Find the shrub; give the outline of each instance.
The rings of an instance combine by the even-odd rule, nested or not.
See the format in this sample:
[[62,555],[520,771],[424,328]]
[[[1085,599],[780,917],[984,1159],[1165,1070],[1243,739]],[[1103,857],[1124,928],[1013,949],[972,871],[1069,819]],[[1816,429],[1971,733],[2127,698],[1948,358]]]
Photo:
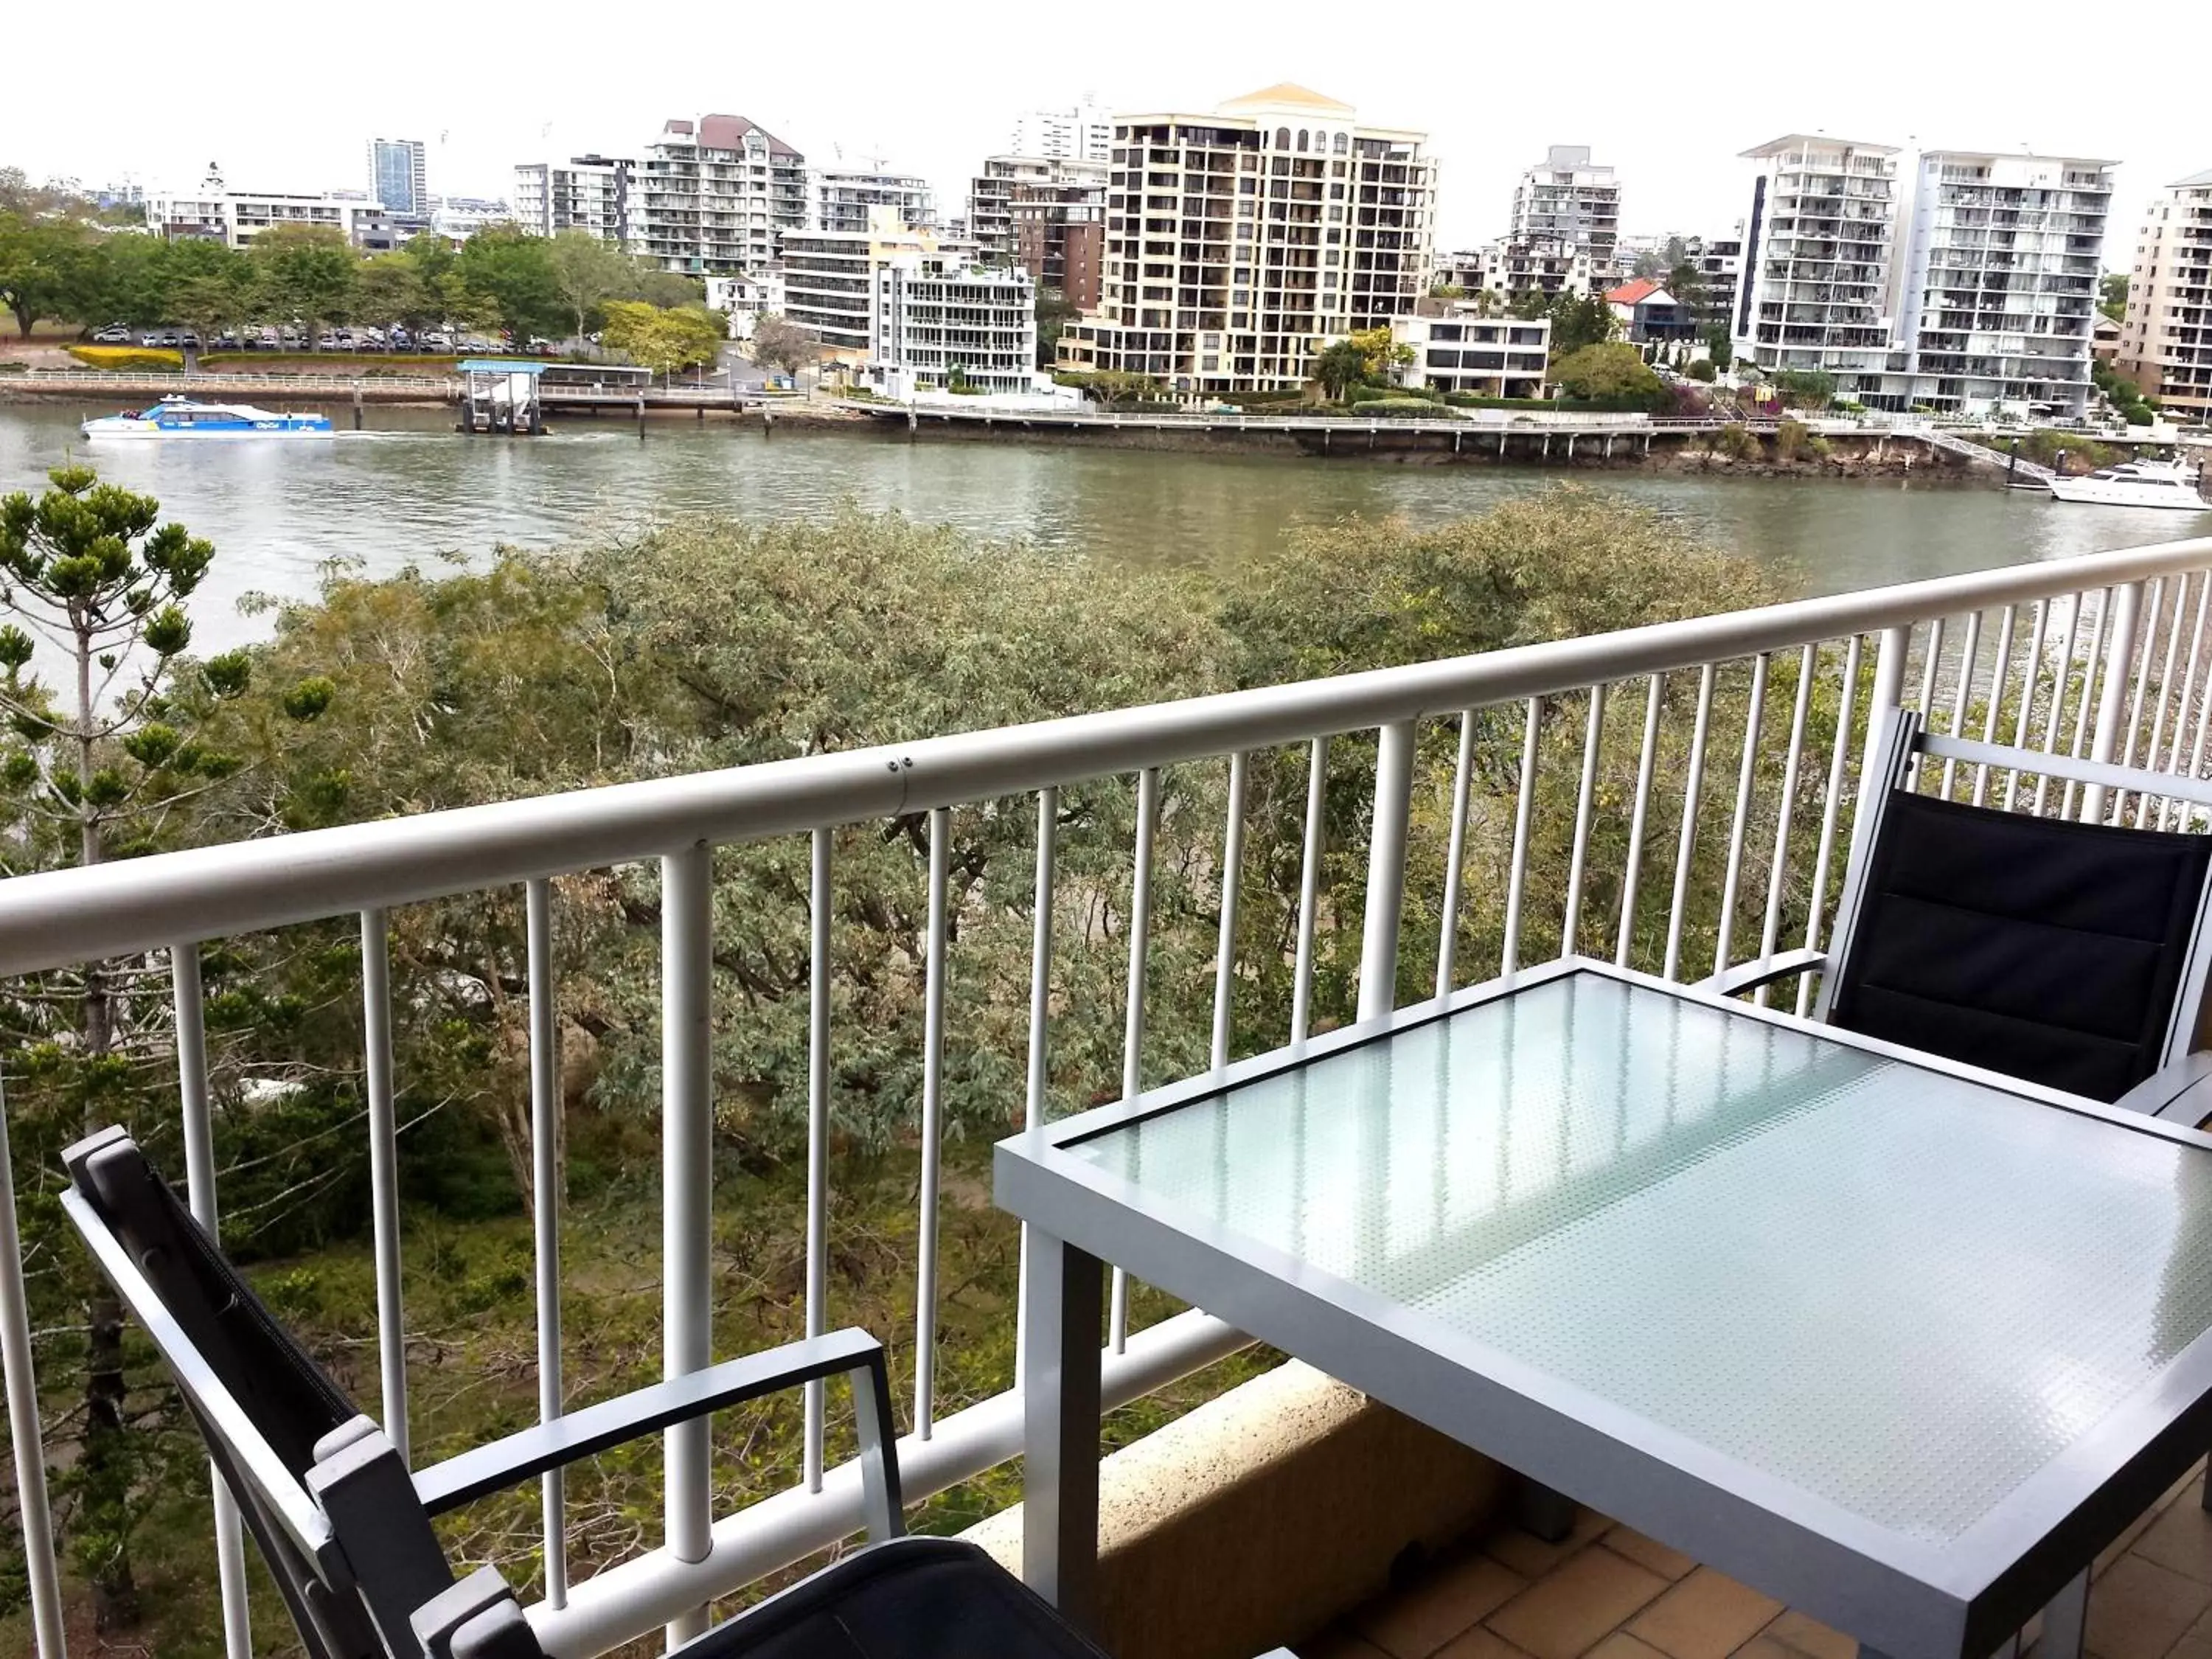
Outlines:
[[1410,399],[1432,404],[1441,403],[1444,394],[1427,388],[1402,388],[1385,386],[1358,385],[1347,389],[1345,400],[1347,404],[1364,406],[1380,401],[1403,401]]
[[1354,411],[1360,415],[1390,418],[1433,418],[1440,413],[1435,400],[1413,396],[1384,396],[1357,401]]
[[1685,371],[1689,379],[1705,383],[1712,383],[1717,379],[1717,371],[1713,362],[1708,358],[1692,362]]
[[1644,361],[1637,348],[1618,342],[1584,346],[1554,362],[1550,376],[1567,397],[1589,403],[1619,404],[1622,408],[1651,410],[1665,406],[1666,385]]
[[66,348],[71,356],[94,368],[112,371],[179,370],[183,366],[182,354],[178,349],[129,346],[72,345]]

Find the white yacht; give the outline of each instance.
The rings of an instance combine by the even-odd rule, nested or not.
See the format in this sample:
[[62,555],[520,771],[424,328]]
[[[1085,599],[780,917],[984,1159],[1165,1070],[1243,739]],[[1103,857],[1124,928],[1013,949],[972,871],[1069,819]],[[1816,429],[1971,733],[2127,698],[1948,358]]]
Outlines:
[[174,394],[164,397],[153,408],[85,420],[81,426],[84,437],[133,439],[255,435],[331,435],[334,428],[328,416],[312,412],[274,412],[247,405],[204,403]]
[[2051,478],[2048,486],[2051,496],[2057,501],[2101,505],[2205,511],[2209,507],[2190,474],[2177,464],[2138,460],[2099,470],[2085,477]]

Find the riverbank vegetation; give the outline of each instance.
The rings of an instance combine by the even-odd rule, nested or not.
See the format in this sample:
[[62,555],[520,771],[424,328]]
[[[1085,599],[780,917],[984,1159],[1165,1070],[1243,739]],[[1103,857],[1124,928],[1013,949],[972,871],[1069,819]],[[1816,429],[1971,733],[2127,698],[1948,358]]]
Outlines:
[[[191,787],[112,802],[111,840],[135,853],[313,829],[1479,652],[1739,607],[1772,597],[1758,573],[1649,510],[1560,487],[1455,524],[1352,520],[1294,533],[1271,553],[1223,574],[1121,568],[847,509],[812,523],[690,520],[555,553],[434,563],[380,581],[334,568],[314,600],[276,608],[271,637],[225,667],[164,657],[192,697],[135,758],[103,738],[91,775],[193,766]],[[651,1379],[658,1367],[659,880],[645,865],[575,872],[553,882],[564,1124],[558,1192],[532,1191],[522,893],[507,889],[394,910],[390,920],[411,1417],[417,1459],[443,1456],[535,1419],[531,1206],[561,1206],[568,1394],[578,1404]],[[94,1573],[129,1571],[153,1651],[216,1650],[204,1466],[143,1343],[128,1336],[111,1398],[134,1451],[98,1491],[85,1482],[88,1270],[55,1206],[59,1148],[91,1121],[126,1122],[173,1176],[181,1172],[164,959],[157,956],[8,989],[0,1043],[73,1615],[85,1617]],[[378,1411],[356,922],[343,917],[204,950],[223,1242],[365,1410]],[[867,1325],[890,1346],[903,1421],[913,1359],[927,825],[921,815],[843,827],[833,835],[830,1321]],[[801,1329],[809,994],[807,842],[793,836],[714,854],[715,1337],[718,1358],[781,1340]],[[1019,1122],[1026,1066],[1036,802],[1024,798],[952,810],[938,1410],[943,1414],[1009,1385],[1018,1233],[988,1203],[988,1146]],[[1109,776],[1060,789],[1048,1098],[1055,1116],[1119,1094],[1134,781]],[[1157,1083],[1206,1063],[1226,765],[1169,767],[1161,777],[1144,1077]],[[1231,1050],[1258,1053],[1287,1034],[1307,783],[1304,745],[1252,757]],[[1607,813],[1593,834],[1578,937],[1559,938],[1586,701],[1542,705],[1554,754],[1534,788],[1523,960],[1571,945],[1612,954],[1626,828]],[[1315,967],[1316,1024],[1348,1020],[1354,1006],[1375,744],[1357,733],[1329,745]],[[1479,710],[1457,955],[1469,977],[1498,961],[1526,708]],[[1400,993],[1424,996],[1435,975],[1457,731],[1437,719],[1420,733]],[[579,1577],[659,1539],[658,1446],[605,1456],[571,1479],[570,1572]],[[799,1469],[797,1401],[716,1419],[718,1511],[781,1489]],[[478,1504],[447,1529],[456,1555],[537,1579],[536,1493]],[[76,861],[32,820],[61,775],[25,735],[9,741],[12,845]],[[1614,803],[1632,793],[1644,716],[1640,690],[1600,728],[1598,790]],[[1248,1354],[1117,1416],[1111,1435],[1125,1439],[1268,1362]],[[1686,951],[1711,956],[1724,849],[1705,836],[1692,861]],[[955,1529],[1017,1495],[1010,1468],[932,1500],[918,1523]],[[1666,691],[1660,775],[1680,775],[1696,685]],[[112,1057],[94,1067],[77,1036],[88,988],[116,1011]],[[22,1565],[0,1545],[0,1644],[22,1636]],[[1630,929],[1632,961],[1656,966],[1668,919],[1648,905]],[[282,1606],[257,1577],[256,1630],[282,1647]],[[1741,718],[1748,672],[1718,680],[1715,719]],[[1834,722],[1832,673],[1814,696],[1808,744]],[[1674,845],[1667,804],[1655,799],[1646,846]],[[1767,707],[1787,707],[1796,666],[1775,663]]]

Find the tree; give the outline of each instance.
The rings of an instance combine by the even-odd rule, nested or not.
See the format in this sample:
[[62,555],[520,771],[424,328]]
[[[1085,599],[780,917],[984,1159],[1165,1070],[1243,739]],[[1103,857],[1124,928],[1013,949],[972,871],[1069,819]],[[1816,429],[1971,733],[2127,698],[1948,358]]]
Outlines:
[[218,242],[187,240],[169,244],[160,272],[166,291],[161,310],[161,319],[186,325],[197,333],[204,345],[212,346],[216,337],[225,326],[238,327],[255,309],[258,285],[249,258]]
[[530,337],[558,334],[569,313],[555,272],[549,240],[527,234],[519,225],[500,224],[483,227],[467,240],[455,259],[455,271],[468,289],[486,298],[495,307],[499,323],[516,335],[518,343]]
[[1589,346],[1614,339],[1620,331],[1620,319],[1601,295],[1562,292],[1548,308],[1552,326],[1550,349],[1553,363]]
[[401,252],[390,252],[363,261],[356,278],[356,314],[366,321],[386,328],[417,323],[423,318],[428,295],[418,265]]
[[2124,321],[2126,305],[2131,280],[2127,273],[2110,273],[2101,278],[2100,310],[2107,317],[2115,321]]
[[1577,400],[1609,403],[1645,408],[1656,407],[1665,394],[1665,385],[1633,346],[1620,342],[1586,345],[1554,362],[1550,376],[1566,396]]
[[311,349],[318,347],[324,324],[347,320],[356,297],[360,260],[340,232],[327,227],[280,225],[262,232],[253,241],[250,254],[267,301],[280,319],[300,320]]
[[1704,332],[1710,356],[1717,368],[1725,371],[1733,366],[1733,338],[1725,319],[1709,322]]
[[1058,338],[1066,325],[1079,315],[1079,308],[1068,301],[1063,290],[1054,287],[1041,287],[1036,291],[1035,311],[1037,336],[1037,361],[1039,368],[1049,368],[1056,359]]
[[1776,389],[1785,407],[1825,410],[1834,401],[1837,383],[1834,375],[1821,371],[1782,370],[1771,376]]
[[1554,296],[1540,289],[1529,288],[1512,295],[1507,305],[1508,315],[1523,320],[1538,320],[1552,314],[1554,304]]
[[72,222],[34,219],[14,213],[0,215],[0,301],[14,315],[21,337],[28,338],[36,323],[43,319],[74,318],[87,289],[88,233]]
[[634,362],[666,377],[679,368],[716,362],[726,341],[726,322],[701,307],[683,307],[665,310],[636,301],[611,301],[605,306],[606,319],[602,336],[604,344],[629,356]]
[[1352,333],[1348,338],[1362,355],[1364,379],[1377,385],[1387,383],[1391,370],[1414,362],[1416,353],[1412,346],[1397,342],[1388,325]]
[[633,262],[630,276],[621,291],[621,297],[637,300],[665,309],[705,303],[705,287],[701,279],[660,269],[641,262]]
[[793,375],[819,360],[819,344],[809,332],[779,313],[765,313],[757,319],[750,344],[750,358],[756,364]]
[[[215,708],[245,692],[251,675],[246,653],[230,653],[185,670],[192,631],[184,607],[213,560],[213,548],[174,523],[159,526],[155,500],[98,482],[90,468],[62,467],[39,499],[20,491],[0,501],[0,554],[7,607],[21,622],[0,626],[0,702],[14,735],[0,760],[14,854],[33,866],[92,864],[148,848],[168,817],[235,769],[234,758],[197,738]],[[138,1074],[151,1050],[163,1048],[160,996],[147,994],[140,963],[92,963],[67,979],[51,975],[9,1012],[30,1079],[11,1110],[68,1118],[60,1133],[82,1134],[131,1114],[135,1100],[152,1101]],[[91,1583],[97,1626],[106,1632],[131,1626],[140,1614],[129,1540],[149,1502],[145,1440],[127,1430],[122,1307],[112,1290],[94,1278],[88,1285],[79,1452],[63,1480],[71,1550]],[[32,669],[42,646],[64,669],[59,690],[48,686]],[[301,708],[319,713],[319,690],[308,687]]]
[[1310,378],[1318,381],[1331,399],[1340,401],[1352,387],[1364,382],[1367,373],[1367,355],[1352,339],[1334,340],[1316,356],[1309,371]]
[[1686,259],[1674,265],[1665,276],[1664,288],[1676,301],[1684,323],[1694,324],[1703,319],[1705,306],[1705,291],[1702,276],[1694,264]]
[[574,316],[574,338],[581,341],[603,302],[620,293],[635,273],[630,263],[619,250],[586,230],[570,228],[556,233],[548,243],[546,255],[556,289]]

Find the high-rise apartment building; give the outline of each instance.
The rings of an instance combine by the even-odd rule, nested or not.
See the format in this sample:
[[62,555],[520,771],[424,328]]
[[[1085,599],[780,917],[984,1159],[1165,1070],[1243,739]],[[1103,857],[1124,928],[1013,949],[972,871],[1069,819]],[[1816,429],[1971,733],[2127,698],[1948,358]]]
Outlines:
[[969,228],[984,259],[1023,267],[1040,289],[1058,290],[1078,310],[1091,310],[1098,304],[1109,168],[1107,164],[1016,156],[992,156],[970,183]]
[[872,390],[901,399],[959,386],[984,394],[1025,393],[1035,388],[1038,380],[1034,284],[1026,270],[979,264],[972,254],[908,251],[883,258],[873,270],[867,379]]
[[1770,372],[1818,372],[1835,376],[1838,395],[1863,401],[1880,394],[1892,362],[1893,295],[1899,178],[1894,147],[1794,133],[1743,154],[1756,163],[1733,330],[1735,356]]
[[2201,420],[2212,417],[2212,169],[2182,179],[2153,200],[2135,251],[2120,337],[2114,358],[2117,368],[2169,411]]
[[2103,160],[1933,149],[1918,155],[1905,254],[1895,344],[1907,354],[1901,373],[1888,374],[1869,406],[1981,415],[2014,404],[2030,412],[2080,416],[2091,397],[2090,362],[2114,163]]
[[906,224],[893,206],[878,205],[862,229],[829,230],[810,228],[784,233],[782,261],[786,318],[810,331],[832,357],[851,364],[863,361],[871,348],[876,273],[887,263],[908,256],[947,257],[965,261],[976,258],[973,244],[956,245],[931,229]]
[[370,196],[391,215],[407,217],[427,217],[430,210],[427,185],[426,146],[419,140],[372,138],[368,144]]
[[1031,112],[1018,119],[1009,152],[1020,156],[1107,164],[1113,144],[1113,117],[1087,98],[1071,110]]
[[1437,172],[1422,133],[1360,125],[1353,107],[1286,83],[1222,105],[1215,112],[1116,115],[1107,208],[1105,264],[1097,315],[1069,325],[1060,343],[1062,367],[1146,374],[1180,392],[1200,393],[1295,387],[1304,383],[1313,358],[1328,340],[1410,313],[1426,287],[1432,243]]
[[1434,284],[1461,289],[1468,295],[1486,292],[1510,301],[1532,291],[1555,298],[1563,294],[1589,294],[1595,289],[1599,275],[1589,250],[1553,238],[1522,242],[1505,237],[1478,248],[1441,256],[1432,274]]
[[1620,228],[1620,191],[1613,167],[1593,164],[1588,146],[1552,146],[1545,161],[1523,173],[1514,191],[1510,240],[1525,243],[1558,241],[1587,251],[1601,273],[1611,269],[1616,259]]
[[520,164],[515,167],[514,213],[519,222],[534,234],[548,236],[569,229],[581,229],[611,243],[627,247],[633,237],[632,199],[635,161],[591,154],[561,161]]
[[866,231],[878,209],[890,209],[902,222],[916,228],[935,228],[938,222],[934,191],[924,179],[873,168],[836,167],[810,170],[810,229],[836,231]]
[[1685,240],[1685,261],[1695,269],[1698,280],[1695,307],[1704,331],[1717,325],[1731,331],[1742,272],[1744,227],[1740,222],[1726,234],[1709,237],[1693,236]]
[[633,241],[638,251],[664,269],[698,275],[757,271],[777,258],[779,236],[808,224],[808,192],[804,156],[745,117],[712,113],[694,119],[671,119],[645,152],[632,184]]

